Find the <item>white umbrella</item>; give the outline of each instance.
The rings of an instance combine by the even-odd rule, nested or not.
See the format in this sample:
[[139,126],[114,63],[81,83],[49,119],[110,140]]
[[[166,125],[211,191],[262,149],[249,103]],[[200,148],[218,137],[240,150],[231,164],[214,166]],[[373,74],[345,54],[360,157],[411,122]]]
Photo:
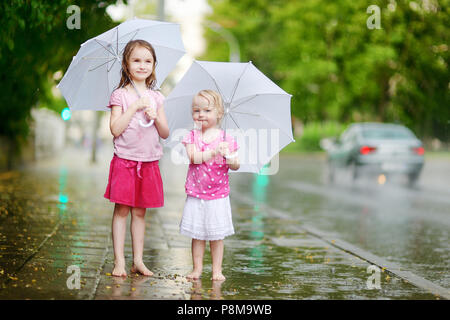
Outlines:
[[135,18],[127,21],[83,43],[58,86],[67,102],[68,106],[73,110],[106,110],[112,91],[117,88],[120,80],[122,55],[124,48],[129,41],[139,39],[146,40],[154,47],[157,58],[156,72],[157,86],[158,88],[185,52],[181,36],[179,24]]
[[171,147],[180,146],[180,140],[186,131],[194,127],[191,110],[193,96],[201,90],[208,89],[214,90],[221,94],[224,102],[225,114],[220,125],[227,133],[235,137],[240,147],[238,152],[241,164],[239,172],[258,172],[266,164],[283,148],[293,140],[290,107],[291,95],[287,93],[269,79],[250,62],[244,63],[194,61],[191,67],[165,100],[165,111],[167,115],[171,136],[164,142],[166,146]]

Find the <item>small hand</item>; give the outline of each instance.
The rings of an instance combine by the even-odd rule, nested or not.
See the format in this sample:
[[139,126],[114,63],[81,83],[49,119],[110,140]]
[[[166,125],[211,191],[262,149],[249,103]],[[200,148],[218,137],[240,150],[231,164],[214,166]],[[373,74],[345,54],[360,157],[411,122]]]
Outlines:
[[145,96],[139,99],[133,104],[136,109],[136,111],[139,111],[146,108],[150,107],[151,104],[150,101],[149,97]]
[[230,151],[229,152],[229,147],[227,142],[221,142],[218,147],[218,152],[219,152],[221,156],[225,157],[228,156]]
[[155,108],[151,107],[147,107],[145,110],[145,113],[150,120],[156,120],[157,116],[157,113]]

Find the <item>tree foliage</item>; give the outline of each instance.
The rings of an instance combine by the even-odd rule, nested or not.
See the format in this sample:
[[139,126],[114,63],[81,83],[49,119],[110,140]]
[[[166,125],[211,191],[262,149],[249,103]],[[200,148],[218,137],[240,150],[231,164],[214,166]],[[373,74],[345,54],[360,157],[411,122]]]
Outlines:
[[[305,122],[330,120],[343,122],[360,121],[392,121],[406,124],[422,137],[437,137],[444,140],[449,140],[450,102],[450,87],[448,67],[449,52],[450,0],[391,0],[387,1],[307,0],[298,1],[268,0],[209,0],[213,13],[207,18],[218,23],[235,35],[239,41],[242,61],[252,60],[254,64],[289,93],[293,94],[292,113]],[[228,59],[228,46],[218,34],[207,30],[208,48],[203,59],[224,61]],[[372,14],[366,11],[371,4],[380,7],[380,29],[369,29],[366,22]]]
[[[0,127],[0,135],[5,136],[14,142],[28,133],[30,110],[36,103],[52,99],[48,94],[49,88],[49,81],[53,81],[53,75],[57,70],[65,71],[78,50],[81,43],[94,36],[111,28],[115,25],[106,13],[106,7],[115,1],[104,0],[100,1],[80,0],[75,3],[69,0],[11,0],[0,2],[0,67],[0,84],[3,93],[0,97],[0,117],[3,123]],[[81,20],[80,29],[69,29],[65,23],[72,13],[67,11],[68,6],[77,4],[81,10]]]

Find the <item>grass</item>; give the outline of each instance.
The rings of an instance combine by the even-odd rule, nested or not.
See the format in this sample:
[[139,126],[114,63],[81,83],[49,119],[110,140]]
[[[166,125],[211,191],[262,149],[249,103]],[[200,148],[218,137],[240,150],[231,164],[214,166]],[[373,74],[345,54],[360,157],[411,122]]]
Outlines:
[[430,157],[428,158],[438,159],[436,158],[442,159],[446,159],[450,160],[450,151],[427,151],[425,148],[425,158]]

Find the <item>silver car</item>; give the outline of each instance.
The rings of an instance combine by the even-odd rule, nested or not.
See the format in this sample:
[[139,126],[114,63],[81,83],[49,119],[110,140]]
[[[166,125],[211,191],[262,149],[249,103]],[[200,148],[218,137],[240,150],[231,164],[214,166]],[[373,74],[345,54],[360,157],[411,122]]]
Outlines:
[[363,174],[383,174],[387,175],[396,174],[403,174],[407,176],[409,184],[413,185],[419,176],[424,163],[424,150],[422,142],[409,129],[402,125],[383,123],[354,123],[346,130],[342,134],[339,139],[322,139],[321,146],[328,151],[329,178],[333,182],[336,168],[351,168],[352,179],[356,179]]

